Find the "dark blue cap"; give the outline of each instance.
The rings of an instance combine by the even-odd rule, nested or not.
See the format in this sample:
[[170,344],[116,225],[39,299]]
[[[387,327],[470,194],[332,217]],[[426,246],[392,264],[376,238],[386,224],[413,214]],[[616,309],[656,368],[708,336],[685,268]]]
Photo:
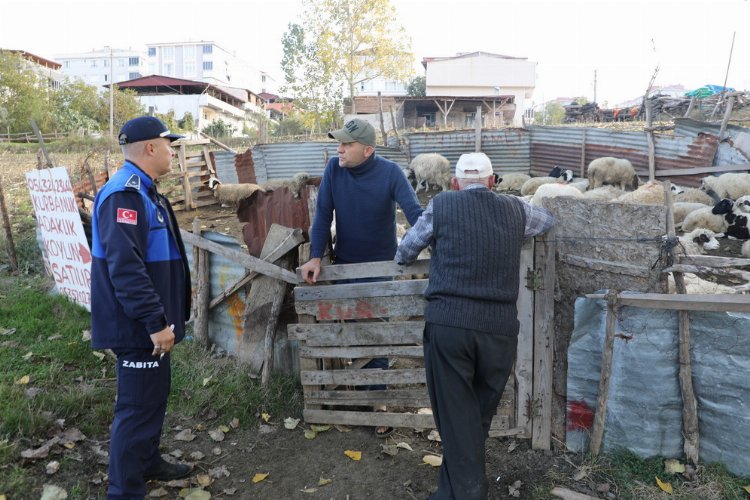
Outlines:
[[172,141],[185,137],[181,135],[171,133],[164,123],[156,117],[150,116],[144,116],[132,119],[125,123],[120,131],[118,138],[120,145],[128,144],[156,138],[163,137]]

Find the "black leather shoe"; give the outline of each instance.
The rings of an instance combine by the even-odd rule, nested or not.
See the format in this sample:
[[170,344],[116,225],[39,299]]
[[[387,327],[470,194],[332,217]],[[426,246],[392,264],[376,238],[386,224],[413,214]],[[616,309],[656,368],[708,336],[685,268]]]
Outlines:
[[151,468],[144,475],[144,479],[147,481],[153,480],[162,481],[166,481],[183,478],[189,475],[192,469],[191,465],[178,463],[179,464],[174,464],[161,460],[158,465]]

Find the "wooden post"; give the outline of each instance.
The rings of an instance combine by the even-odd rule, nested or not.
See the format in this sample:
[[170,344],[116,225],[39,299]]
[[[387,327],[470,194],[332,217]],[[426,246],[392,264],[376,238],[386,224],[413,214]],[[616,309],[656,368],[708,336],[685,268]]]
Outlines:
[[[43,137],[34,119],[30,119],[30,123],[39,143],[42,152],[46,161],[46,167],[51,168],[55,166],[46,148]],[[27,137],[27,142],[30,142]]]
[[649,181],[655,180],[655,149],[652,126],[652,105],[651,101],[647,96],[645,100],[646,112],[646,123],[648,150],[649,172]]
[[179,167],[183,177],[184,199],[184,210],[190,211],[194,208],[192,198],[192,188],[189,180],[188,171],[186,163],[186,145],[181,143],[178,147],[178,159]]
[[516,396],[516,426],[524,429],[525,437],[531,437],[532,421],[532,408],[527,403],[533,399],[534,309],[535,286],[533,278],[535,274],[534,263],[534,238],[527,241],[522,247],[519,271],[520,283],[527,285],[520,287],[517,303],[519,326],[517,353],[514,369],[517,389]]
[[381,91],[378,91],[377,97],[378,107],[378,111],[380,126],[382,137],[383,142],[383,146],[387,146],[387,135],[384,126],[384,122],[382,106],[382,100]]
[[532,449],[551,449],[552,384],[553,371],[554,321],[555,251],[554,234],[554,227],[549,233],[535,239],[535,265],[537,272],[541,273],[542,281],[540,289],[536,291],[534,307],[534,348],[533,404],[534,412],[532,418]]
[[580,172],[579,176],[582,178],[586,178],[586,170],[585,172],[586,165],[585,161],[586,157],[586,152],[587,132],[585,128],[583,128],[582,131],[581,155],[580,158]]
[[208,171],[209,175],[216,176],[216,171],[215,166],[212,160],[211,161],[210,153],[207,146],[205,144],[202,149],[204,160],[206,164]]
[[605,340],[602,352],[600,368],[600,378],[598,391],[597,402],[592,430],[590,446],[590,451],[593,456],[598,456],[602,442],[606,417],[609,385],[610,380],[617,312],[617,307],[618,293],[614,290],[610,290],[607,294],[607,310]]
[[692,96],[689,102],[688,108],[684,116],[684,118],[689,118],[690,115],[693,109],[696,98]]
[[735,95],[730,95],[727,101],[725,113],[721,125],[719,135],[719,144],[723,140],[723,136],[728,122],[731,116],[733,106],[735,98]]
[[10,266],[14,272],[18,272],[19,268],[14,245],[9,218],[6,206],[2,184],[2,180],[0,177],[0,210],[2,217],[5,234],[5,238],[7,243],[7,248]]
[[[303,385],[304,410],[312,410],[321,409],[322,405],[313,405],[308,402],[312,393],[319,389],[320,386],[314,385]],[[314,358],[300,357],[299,362],[299,367],[300,371],[312,371],[320,369],[319,360]],[[304,243],[298,247],[298,259],[299,263],[306,263],[310,258],[310,243]],[[315,323],[315,317],[307,314],[298,314],[298,324],[310,324]],[[299,344],[300,351],[306,346],[306,342],[301,340]]]
[[475,152],[481,152],[481,145],[482,141],[481,137],[482,125],[482,106],[478,105],[476,109],[475,122]]
[[[193,263],[195,279],[194,322],[193,321],[194,336],[195,340],[204,347],[208,347],[208,323],[210,291],[209,259],[207,250],[194,246],[193,249]],[[202,231],[200,220],[196,217],[193,221],[192,227],[194,236],[200,236]]]
[[[274,354],[274,345],[276,329],[281,308],[287,287],[284,286],[281,293],[274,296],[273,301],[269,315],[269,320],[266,326],[264,348],[264,357],[261,376],[261,385],[267,388],[273,366]],[[288,267],[288,263],[286,265],[282,264],[282,267]],[[284,257],[285,262],[289,261]]]
[[396,138],[399,142],[400,144],[400,138],[398,133],[397,128],[395,117],[393,109],[393,105],[389,106],[389,112],[391,119],[393,132]]
[[[679,344],[678,352],[679,366],[679,377],[683,406],[682,412],[683,424],[684,452],[688,460],[697,465],[699,457],[699,430],[697,410],[697,403],[692,382],[692,373],[690,349],[691,342],[689,324],[689,314],[687,310],[679,310],[678,314]],[[667,208],[667,234],[670,239],[676,237],[672,206],[671,183],[667,180],[664,184],[665,201]],[[673,272],[676,291],[681,294],[686,294],[686,288],[683,274],[679,272]]]

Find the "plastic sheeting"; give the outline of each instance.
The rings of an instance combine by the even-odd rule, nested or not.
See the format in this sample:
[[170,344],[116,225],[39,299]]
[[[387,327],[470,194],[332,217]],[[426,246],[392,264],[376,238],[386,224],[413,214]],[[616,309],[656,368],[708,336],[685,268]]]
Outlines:
[[[625,448],[642,457],[683,457],[682,420],[682,403],[679,384],[678,339],[678,313],[674,311],[621,307],[618,311],[604,437],[601,449],[609,453]],[[731,473],[750,476],[750,456],[747,452],[746,436],[750,436],[750,385],[748,381],[750,374],[750,315],[739,313],[690,312],[693,382],[698,408],[701,462],[722,462]],[[567,408],[567,447],[575,452],[587,447],[598,390],[601,358],[604,341],[607,309],[605,300],[578,298],[575,305],[575,325],[568,351]]]

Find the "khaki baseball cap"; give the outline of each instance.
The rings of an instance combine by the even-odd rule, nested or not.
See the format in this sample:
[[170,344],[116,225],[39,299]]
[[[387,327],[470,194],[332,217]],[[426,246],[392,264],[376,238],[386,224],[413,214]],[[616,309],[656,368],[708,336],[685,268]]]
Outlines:
[[371,124],[364,120],[355,118],[346,122],[343,128],[339,130],[329,131],[328,137],[334,139],[341,143],[346,143],[357,142],[372,147],[376,147],[375,129]]

